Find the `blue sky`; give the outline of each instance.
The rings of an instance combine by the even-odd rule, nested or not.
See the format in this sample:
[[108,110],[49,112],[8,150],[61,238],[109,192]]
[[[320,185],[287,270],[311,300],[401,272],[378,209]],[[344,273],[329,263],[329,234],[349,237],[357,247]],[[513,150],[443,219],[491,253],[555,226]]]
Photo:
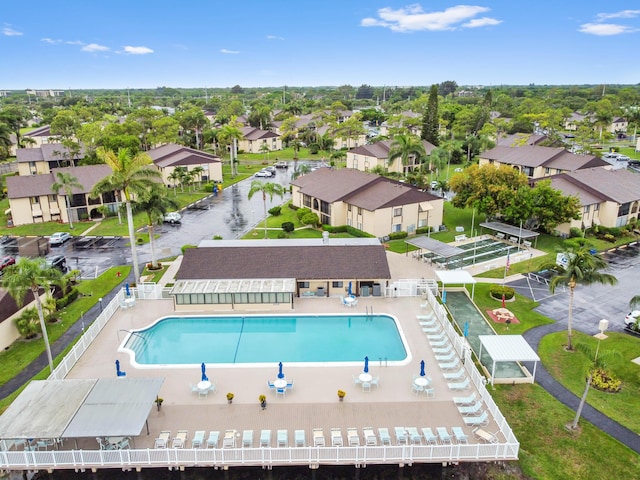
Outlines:
[[390,0],[250,1],[80,0],[47,1],[33,0],[26,3],[5,0],[0,11],[0,89],[42,89],[192,87],[230,87],[237,84],[245,87],[359,85],[390,86],[428,85],[454,79],[459,85],[538,84],[635,84],[639,82],[640,6],[637,1],[583,1],[565,0],[526,2],[508,0],[472,1],[466,2],[423,0],[419,3]]

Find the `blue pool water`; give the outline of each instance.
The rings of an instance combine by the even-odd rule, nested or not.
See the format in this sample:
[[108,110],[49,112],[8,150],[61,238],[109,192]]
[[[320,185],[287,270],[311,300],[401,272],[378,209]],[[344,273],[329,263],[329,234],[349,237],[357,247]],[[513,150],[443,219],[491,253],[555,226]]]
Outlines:
[[371,360],[403,361],[408,356],[396,319],[388,315],[323,315],[305,316],[271,315],[253,316],[175,316],[162,318],[148,328],[131,332],[123,343],[121,350],[133,352],[135,363],[143,365],[198,365],[203,362],[207,363],[228,364],[290,362],[343,362],[362,361],[366,355]]

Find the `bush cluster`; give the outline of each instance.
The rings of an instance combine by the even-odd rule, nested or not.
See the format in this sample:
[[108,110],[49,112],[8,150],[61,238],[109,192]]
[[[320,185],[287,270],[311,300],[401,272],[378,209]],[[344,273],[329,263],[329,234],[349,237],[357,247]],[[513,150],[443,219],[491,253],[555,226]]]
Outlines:
[[327,231],[330,233],[347,233],[354,237],[363,238],[372,238],[373,235],[363,231],[351,226],[345,225],[336,226],[326,225],[326,224],[322,226],[323,230]]
[[421,228],[417,228],[415,232],[417,234],[415,235],[430,233],[428,232],[433,231],[432,228],[433,227],[419,227]]
[[68,294],[56,300],[56,310],[60,310],[65,307],[72,302],[78,297],[79,293],[78,288],[72,288]]
[[500,285],[491,285],[490,290],[490,294],[493,298],[497,299],[501,299],[504,294],[505,300],[509,300],[513,298],[515,294],[515,290],[511,287]]
[[268,213],[273,216],[277,216],[281,215],[281,206],[275,206],[268,210]]
[[391,232],[388,236],[390,240],[394,240],[406,238],[408,235],[408,233],[404,231],[400,231],[398,232]]
[[592,386],[598,390],[612,393],[619,392],[621,389],[622,382],[611,373],[601,368],[598,368],[594,370],[592,378]]

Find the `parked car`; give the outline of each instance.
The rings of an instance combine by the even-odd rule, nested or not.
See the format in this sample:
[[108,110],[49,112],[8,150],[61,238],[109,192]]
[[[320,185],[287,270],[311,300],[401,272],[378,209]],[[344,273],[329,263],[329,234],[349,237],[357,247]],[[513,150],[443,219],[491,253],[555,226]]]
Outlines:
[[640,317],[640,310],[634,310],[627,315],[624,320],[627,327],[629,327],[633,324],[637,322]]
[[618,158],[617,156],[616,161],[622,162],[625,161],[629,161],[630,159],[631,158],[625,155],[618,155]]
[[272,173],[266,170],[260,170],[254,174],[254,177],[259,177],[268,178],[272,177]]
[[51,246],[60,245],[64,244],[67,241],[71,239],[71,235],[67,232],[54,232],[49,238],[49,242]]
[[278,168],[284,168],[284,169],[288,168],[288,162],[284,161],[279,161],[275,163],[275,167]]
[[63,255],[49,255],[45,257],[47,266],[59,269],[63,273],[67,272],[66,259]]
[[640,160],[630,160],[628,163],[629,166],[636,167],[640,167]]
[[271,176],[275,176],[277,171],[276,170],[275,166],[267,166],[269,167],[265,167],[263,170],[267,171],[273,175]]
[[432,181],[431,180],[430,185],[431,190],[435,190],[438,189],[438,182],[436,181]]
[[172,224],[181,223],[181,214],[178,212],[169,212],[165,214],[163,218],[163,222],[169,223]]
[[11,256],[5,256],[1,259],[0,264],[0,272],[1,272],[7,267],[11,265],[14,265],[16,262],[15,258]]

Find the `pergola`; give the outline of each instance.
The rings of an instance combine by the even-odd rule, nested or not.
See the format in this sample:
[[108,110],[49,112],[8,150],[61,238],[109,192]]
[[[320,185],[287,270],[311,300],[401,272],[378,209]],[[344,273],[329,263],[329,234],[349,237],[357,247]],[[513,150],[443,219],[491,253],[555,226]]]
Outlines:
[[406,243],[422,249],[427,250],[437,255],[447,259],[465,253],[465,250],[431,238],[423,236],[404,241]]
[[438,280],[442,282],[442,293],[443,299],[446,299],[446,291],[445,289],[447,284],[452,285],[462,284],[463,285],[472,284],[472,289],[471,298],[474,298],[476,280],[470,273],[464,270],[454,271],[449,271],[437,270],[435,273]]
[[478,357],[481,363],[483,348],[488,353],[492,360],[491,383],[494,386],[495,368],[497,362],[533,362],[534,366],[530,383],[534,383],[537,363],[540,359],[536,352],[531,348],[522,335],[479,335],[478,337],[481,343],[480,351]]
[[481,227],[486,228],[505,235],[508,239],[517,239],[518,245],[524,239],[534,239],[534,248],[537,243],[537,239],[540,234],[537,232],[500,222],[485,222],[480,224]]

